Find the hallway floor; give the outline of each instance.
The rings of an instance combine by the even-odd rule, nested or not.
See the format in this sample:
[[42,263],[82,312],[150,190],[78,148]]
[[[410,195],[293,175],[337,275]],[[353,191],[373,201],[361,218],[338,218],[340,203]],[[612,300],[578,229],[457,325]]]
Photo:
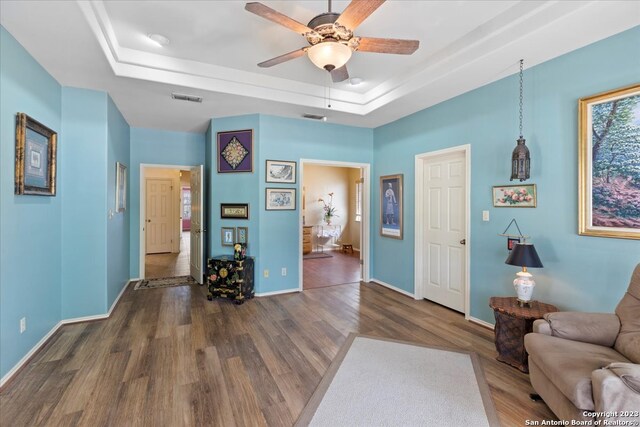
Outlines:
[[361,276],[359,260],[359,252],[349,253],[343,253],[340,251],[326,251],[333,256],[329,258],[303,259],[303,289],[312,289],[338,285],[349,283],[355,283],[361,281]]
[[186,276],[190,275],[190,231],[183,231],[181,240],[180,253],[173,253],[153,254],[145,256],[145,279],[167,277]]

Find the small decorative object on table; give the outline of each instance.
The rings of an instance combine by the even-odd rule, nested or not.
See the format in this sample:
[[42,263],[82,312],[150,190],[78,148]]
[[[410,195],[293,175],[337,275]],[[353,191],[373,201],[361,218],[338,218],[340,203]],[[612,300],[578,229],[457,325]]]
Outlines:
[[524,346],[524,336],[528,333],[532,332],[532,328],[534,320],[543,318],[545,314],[558,311],[555,306],[537,301],[532,301],[528,307],[521,307],[515,297],[491,297],[489,305],[494,311],[496,322],[494,331],[495,333],[495,343],[498,353],[497,360],[513,366],[517,368],[523,372],[528,373],[528,355]]
[[513,282],[518,298],[518,302],[522,308],[525,304],[530,306],[533,290],[535,284],[531,274],[527,271],[527,267],[534,268],[542,268],[543,266],[533,244],[529,243],[516,243],[505,262],[507,264],[522,267],[522,271],[518,272],[516,278]]
[[209,291],[207,297],[209,301],[215,298],[226,298],[232,300],[235,304],[239,305],[244,303],[246,299],[250,299],[254,297],[254,257],[248,257],[242,260],[235,260],[228,256],[218,256],[213,258],[209,258],[207,264],[207,283]]
[[243,261],[246,257],[246,246],[248,246],[244,243],[235,243],[234,248],[234,260],[237,261]]

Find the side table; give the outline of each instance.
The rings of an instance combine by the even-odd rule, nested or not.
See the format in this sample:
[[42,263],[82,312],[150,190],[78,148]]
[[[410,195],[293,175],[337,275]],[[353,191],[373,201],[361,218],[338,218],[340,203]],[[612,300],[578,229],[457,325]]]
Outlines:
[[557,312],[558,310],[555,306],[537,301],[531,301],[530,307],[520,307],[516,297],[491,297],[489,305],[494,311],[495,318],[496,322],[494,331],[496,348],[498,352],[497,360],[513,366],[525,373],[528,373],[528,355],[524,346],[524,336],[528,333],[532,332],[532,327],[534,320],[543,318],[546,313]]

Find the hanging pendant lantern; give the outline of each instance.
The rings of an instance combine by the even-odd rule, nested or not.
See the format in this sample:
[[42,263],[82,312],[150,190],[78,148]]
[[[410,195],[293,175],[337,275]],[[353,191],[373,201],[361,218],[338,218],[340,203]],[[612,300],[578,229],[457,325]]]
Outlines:
[[523,127],[523,58],[520,61],[520,87],[519,110],[519,125],[520,135],[517,141],[517,145],[513,151],[512,156],[512,162],[511,181],[516,180],[524,181],[530,178],[530,155],[528,147],[526,146],[522,131]]

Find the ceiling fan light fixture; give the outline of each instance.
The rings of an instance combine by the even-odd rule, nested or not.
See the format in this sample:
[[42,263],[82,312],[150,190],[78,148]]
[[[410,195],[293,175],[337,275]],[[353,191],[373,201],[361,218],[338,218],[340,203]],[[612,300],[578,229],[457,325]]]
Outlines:
[[352,54],[352,50],[347,46],[341,43],[333,41],[325,41],[310,47],[307,52],[309,58],[313,64],[322,69],[329,71],[339,68],[346,64]]

